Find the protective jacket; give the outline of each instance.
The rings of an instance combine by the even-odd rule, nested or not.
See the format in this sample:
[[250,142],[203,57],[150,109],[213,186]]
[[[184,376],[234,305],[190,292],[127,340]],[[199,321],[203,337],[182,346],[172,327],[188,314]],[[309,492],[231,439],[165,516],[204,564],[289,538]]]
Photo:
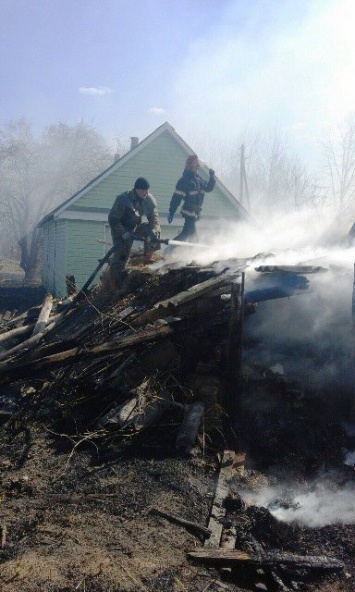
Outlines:
[[183,205],[181,211],[182,216],[186,218],[191,218],[195,220],[199,219],[205,192],[211,192],[215,186],[215,175],[210,175],[209,181],[206,181],[196,173],[185,169],[182,176],[178,181],[176,185],[175,191],[171,199],[169,210],[170,215],[174,215],[182,200],[183,200]]
[[150,231],[156,232],[160,232],[160,223],[156,200],[149,192],[144,199],[139,198],[134,189],[123,193],[117,196],[108,216],[109,223],[114,243],[126,232],[134,232],[142,222],[142,216],[145,215],[148,221]]

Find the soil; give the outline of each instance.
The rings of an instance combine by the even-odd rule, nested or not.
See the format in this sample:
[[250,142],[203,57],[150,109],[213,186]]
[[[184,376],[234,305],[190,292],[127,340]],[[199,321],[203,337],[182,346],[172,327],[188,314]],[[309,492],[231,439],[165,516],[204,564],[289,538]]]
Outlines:
[[[236,548],[248,551],[283,552],[340,559],[345,565],[341,570],[310,570],[280,566],[275,577],[268,568],[241,565],[229,571],[190,560],[187,552],[203,546],[204,538],[190,528],[154,514],[154,508],[207,527],[214,498],[222,451],[229,446],[224,431],[219,396],[223,379],[223,358],[219,344],[213,343],[202,360],[198,359],[194,368],[187,368],[183,378],[171,369],[164,379],[178,382],[177,392],[184,403],[193,394],[204,395],[206,415],[196,446],[188,456],[178,453],[174,444],[183,413],[178,407],[165,412],[158,424],[138,434],[130,432],[103,439],[93,421],[110,399],[108,392],[94,391],[94,383],[82,381],[80,390],[70,374],[54,368],[45,376],[23,377],[1,386],[1,396],[21,400],[11,418],[3,421],[0,431],[1,519],[0,578],[2,592],[135,592],[139,591],[174,592],[206,592],[262,590],[297,590],[307,592],[354,592],[355,525],[337,523],[312,528],[301,524],[278,521],[265,506],[240,503],[240,496],[245,490],[258,492],[263,486],[291,488],[296,484],[311,489],[315,476],[323,471],[323,484],[334,493],[354,486],[352,466],[346,472],[342,462],[342,449],[348,443],[340,426],[344,411],[336,416],[330,399],[319,419],[319,400],[315,394],[304,392],[301,387],[276,373],[256,366],[245,367],[244,392],[237,445],[247,453],[244,475],[230,482],[230,493],[226,501],[226,526],[238,523]],[[140,298],[147,300],[158,287],[154,281],[141,287]],[[177,292],[185,286],[176,273]],[[167,294],[167,286],[161,286],[162,294]],[[121,309],[128,304],[122,299]]]

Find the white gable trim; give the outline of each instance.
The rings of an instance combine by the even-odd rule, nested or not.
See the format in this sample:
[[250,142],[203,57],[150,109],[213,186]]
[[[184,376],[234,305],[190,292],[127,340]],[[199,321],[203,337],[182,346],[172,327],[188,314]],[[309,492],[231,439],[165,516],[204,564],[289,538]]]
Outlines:
[[60,214],[57,212],[53,217],[57,219],[80,220],[87,221],[92,221],[107,222],[108,218],[108,215],[104,213],[79,212],[79,211],[64,211]]

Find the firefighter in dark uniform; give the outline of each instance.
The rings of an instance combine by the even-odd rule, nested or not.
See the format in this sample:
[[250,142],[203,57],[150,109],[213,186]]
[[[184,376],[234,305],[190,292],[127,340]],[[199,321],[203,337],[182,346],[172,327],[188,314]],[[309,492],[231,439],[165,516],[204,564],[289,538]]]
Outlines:
[[195,243],[198,239],[196,229],[196,222],[199,220],[205,192],[211,192],[215,186],[215,173],[211,168],[209,171],[209,181],[203,180],[197,173],[200,163],[197,155],[193,154],[187,158],[184,171],[182,176],[178,181],[170,203],[168,218],[169,225],[173,221],[174,215],[182,200],[183,204],[180,214],[184,217],[184,225],[182,231],[176,236],[174,240],[187,241],[192,239]]
[[[117,246],[110,264],[110,285],[112,289],[118,287],[125,274],[124,272],[130,253],[133,242],[133,235],[140,238],[144,238],[144,251],[145,261],[148,263],[152,261],[152,252],[160,249],[160,224],[156,201],[153,195],[148,192],[150,186],[147,180],[141,177],[135,181],[134,188],[117,196],[108,217],[113,243]],[[147,218],[148,222],[142,222],[143,215]]]

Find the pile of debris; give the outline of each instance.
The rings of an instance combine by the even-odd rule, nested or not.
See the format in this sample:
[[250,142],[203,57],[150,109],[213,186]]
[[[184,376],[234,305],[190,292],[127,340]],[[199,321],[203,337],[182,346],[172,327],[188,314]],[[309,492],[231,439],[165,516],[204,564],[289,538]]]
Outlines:
[[[71,461],[79,447],[87,452],[93,444],[106,470],[121,457],[173,457],[208,474],[215,488],[206,525],[201,524],[201,514],[209,503],[205,497],[190,520],[165,509],[151,507],[149,513],[184,527],[204,544],[187,555],[191,560],[217,566],[220,571],[207,587],[210,591],[223,589],[222,576],[229,583],[226,589],[313,590],[312,579],[326,575],[328,581],[344,581],[344,558],[327,553],[295,552],[297,526],[293,528],[293,540],[283,540],[285,527],[277,526],[269,511],[246,506],[238,490],[251,485],[261,468],[283,460],[293,471],[307,471],[319,452],[319,442],[324,453],[324,435],[329,435],[329,421],[319,421],[313,435],[314,446],[310,454],[305,441],[288,440],[285,431],[285,418],[292,412],[292,422],[306,430],[314,427],[314,399],[309,398],[292,382],[269,370],[258,367],[248,368],[243,362],[243,325],[248,315],[258,312],[257,302],[286,297],[308,288],[307,274],[325,270],[312,267],[258,267],[260,278],[248,291],[244,273],[246,261],[233,259],[203,268],[195,264],[184,266],[161,266],[156,270],[143,268],[130,270],[119,292],[113,295],[103,284],[60,301],[47,294],[41,307],[35,307],[8,320],[2,319],[0,327],[0,393],[3,443],[21,431],[48,431],[59,450],[64,440],[71,443],[63,448]],[[56,495],[57,503],[78,503],[98,494],[79,491],[74,487],[67,493],[62,488]],[[15,488],[22,495],[28,493],[24,482],[14,480],[4,486],[5,497],[10,498]],[[19,551],[18,542],[12,540],[12,554],[6,556],[9,540],[3,527],[2,559],[7,560]],[[256,433],[267,408],[271,433]],[[180,590],[193,588],[165,587],[149,579],[151,590]],[[264,536],[267,523],[275,534],[273,542]],[[194,590],[206,589],[206,583],[195,581]],[[87,578],[84,589],[103,590],[94,582],[91,589]],[[257,540],[258,523],[264,534]],[[312,409],[313,417],[305,420],[308,410]],[[148,589],[141,583],[136,589]],[[220,450],[219,463],[214,459]],[[204,462],[197,468],[198,458]],[[248,454],[253,462],[248,466]]]

